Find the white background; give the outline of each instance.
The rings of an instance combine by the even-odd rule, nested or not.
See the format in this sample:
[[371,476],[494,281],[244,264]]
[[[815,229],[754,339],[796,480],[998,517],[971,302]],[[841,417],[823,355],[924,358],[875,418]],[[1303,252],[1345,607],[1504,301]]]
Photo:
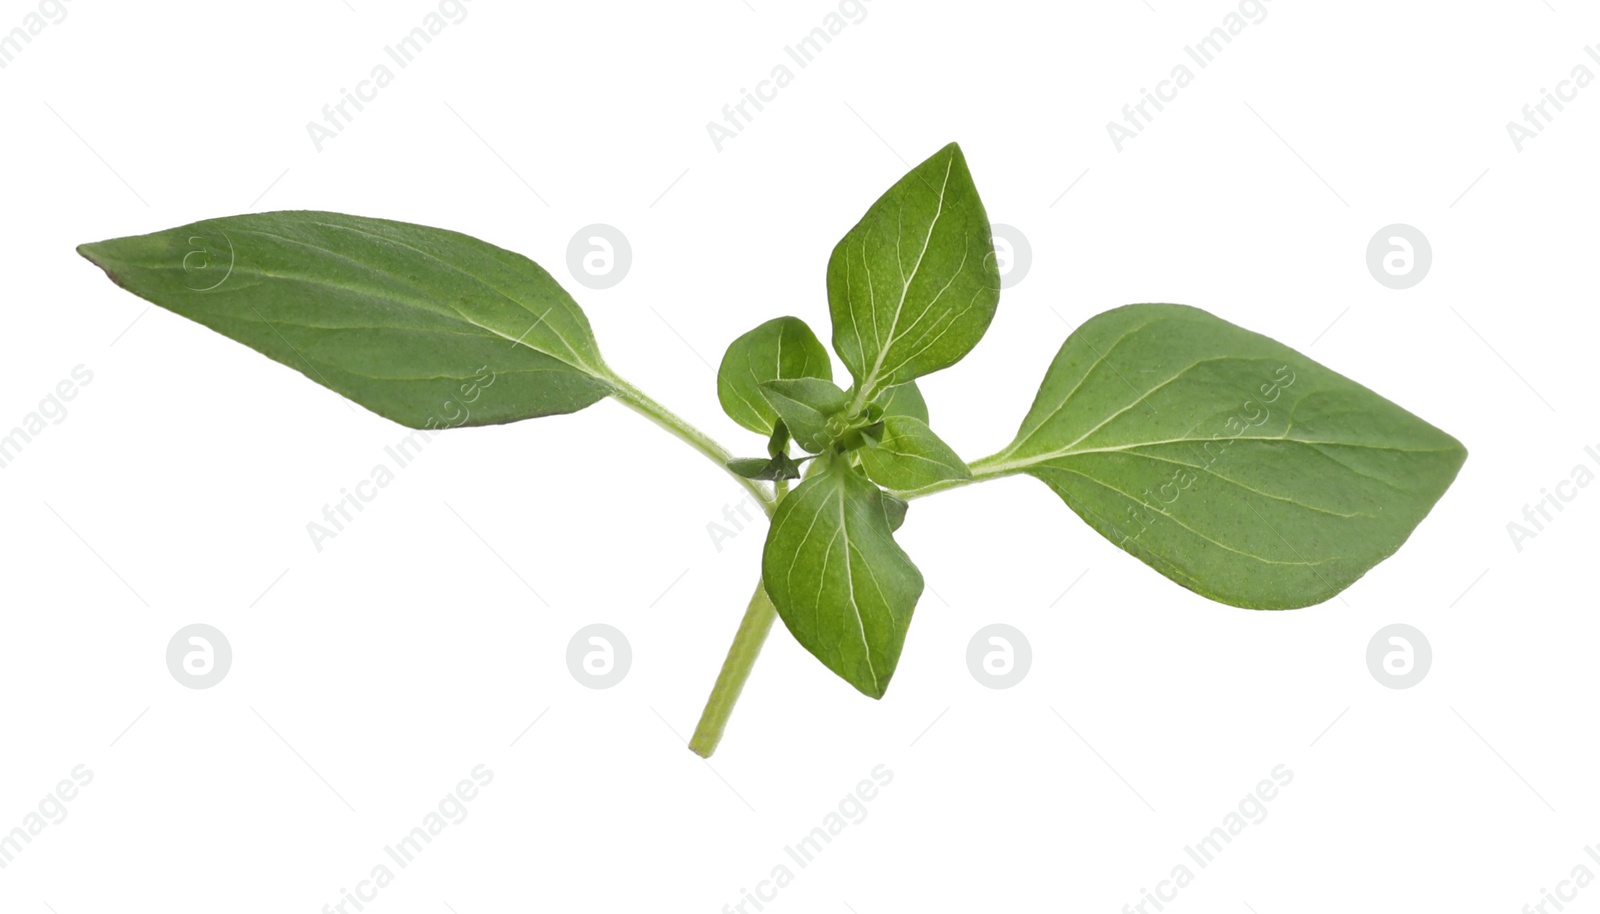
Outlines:
[[[1218,2],[934,3],[876,0],[802,71],[782,51],[838,8],[827,3],[521,4],[477,0],[319,153],[306,129],[436,5],[329,0],[244,5],[75,1],[0,72],[4,173],[0,431],[23,419],[78,364],[94,372],[68,409],[0,472],[4,588],[0,654],[0,831],[15,827],[79,763],[95,778],[0,874],[0,911],[72,914],[112,910],[314,912],[340,899],[478,763],[495,779],[367,910],[475,914],[511,910],[722,911],[785,862],[795,873],[768,911],[1121,910],[1184,862],[1197,872],[1169,911],[1518,911],[1590,859],[1600,798],[1594,772],[1597,486],[1587,488],[1519,551],[1506,526],[1600,448],[1593,368],[1600,86],[1586,89],[1519,153],[1505,128],[1600,45],[1600,15],[1571,0],[1463,4],[1276,0],[1204,71],[1182,53],[1237,6]],[[440,437],[337,538],[314,550],[305,526],[375,466],[404,431],[219,335],[121,292],[73,252],[75,244],[254,210],[319,208],[455,228],[533,256],[574,291],[616,369],[742,453],[761,446],[719,412],[710,364],[741,331],[778,314],[802,315],[826,338],[824,264],[835,241],[905,169],[952,139],[961,142],[991,217],[1026,234],[1034,260],[969,358],[923,382],[936,428],[970,459],[1006,444],[1066,333],[1096,312],[1131,301],[1183,301],[1284,341],[1455,434],[1472,452],[1458,481],[1399,553],[1327,605],[1278,614],[1222,607],[1178,587],[1104,541],[1033,479],[1012,478],[916,502],[900,538],[929,583],[889,695],[867,701],[776,630],[710,765],[683,748],[757,573],[762,525],[715,549],[706,530],[742,492],[705,461],[620,406]],[[233,669],[214,689],[184,689],[164,665],[167,639],[190,622],[214,624],[232,641]],[[1417,625],[1433,644],[1433,671],[1410,690],[1386,689],[1366,669],[1367,640],[1394,621]],[[573,282],[564,260],[573,232],[597,221],[621,228],[634,247],[631,273],[604,292]],[[1401,221],[1432,240],[1433,269],[1416,288],[1393,292],[1368,274],[1364,250],[1376,230]],[[967,639],[993,621],[1027,633],[1035,666],[1013,690],[984,689],[965,667]],[[635,663],[617,688],[585,689],[566,669],[566,641],[591,621],[625,631]],[[1279,764],[1294,780],[1207,869],[1182,854]],[[783,854],[880,763],[894,779],[808,868]],[[1195,81],[1119,153],[1104,124],[1186,61]],[[796,79],[719,153],[704,126],[781,62]],[[6,0],[0,30],[22,24],[35,4]],[[1572,910],[1600,910],[1599,883]]]

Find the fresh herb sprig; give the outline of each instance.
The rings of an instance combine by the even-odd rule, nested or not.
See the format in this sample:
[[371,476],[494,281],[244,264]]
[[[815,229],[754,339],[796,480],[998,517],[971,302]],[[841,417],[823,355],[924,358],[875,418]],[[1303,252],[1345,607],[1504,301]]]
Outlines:
[[732,341],[718,371],[717,396],[729,418],[760,437],[739,458],[625,380],[603,360],[583,310],[547,272],[529,259],[457,232],[310,210],[241,215],[81,246],[79,252],[132,293],[217,330],[402,426],[426,428],[487,370],[501,387],[451,424],[484,425],[575,412],[609,396],[657,423],[732,475],[770,515],[760,578],[690,746],[703,757],[712,754],[775,617],[825,666],[864,694],[880,699],[892,680],[924,579],[894,536],[916,497],[1019,473],[1038,478],[1094,529],[1168,578],[1212,600],[1253,609],[1287,609],[1325,602],[1399,548],[1455,478],[1467,452],[1452,436],[1290,348],[1194,308],[1170,304],[1130,305],[1102,313],[1074,330],[1057,353],[1014,440],[993,455],[967,463],[933,431],[916,379],[956,364],[980,341],[996,311],[1001,285],[987,216],[960,148],[951,143],[917,166],[879,198],[835,246],[826,269],[832,348],[851,376],[848,387],[834,381],[833,356],[798,317],[773,318]]

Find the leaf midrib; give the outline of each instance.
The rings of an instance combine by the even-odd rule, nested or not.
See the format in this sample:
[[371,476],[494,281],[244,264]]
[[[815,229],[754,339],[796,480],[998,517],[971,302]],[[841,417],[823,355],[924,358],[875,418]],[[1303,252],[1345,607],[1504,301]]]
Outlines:
[[[1118,445],[1092,448],[1077,448],[1079,444],[1199,366],[1217,362],[1252,361],[1257,359],[1223,355],[1198,359],[1157,384],[1149,388],[1062,447],[1014,461],[1003,461],[988,465],[996,472],[1018,471],[1030,466],[1058,459],[1087,454],[1114,452],[1172,444],[1209,442],[1217,439],[1183,437],[1150,441],[1130,442]],[[1166,319],[1157,318],[1130,329],[1119,336],[1105,352],[1089,365],[1073,387],[1054,408],[1026,435],[1001,452],[1002,455],[1014,454],[1039,433],[1058,415],[1069,406],[1074,395],[1098,366],[1109,363],[1111,353],[1131,336]],[[1282,436],[1232,436],[1223,440],[1284,441],[1309,445],[1339,446],[1412,453],[1446,452],[1452,448],[1404,448],[1351,441],[1319,441],[1289,437],[1287,428]]]
[[1343,447],[1410,454],[1445,453],[1453,451],[1454,447],[1422,448],[1407,448],[1354,441],[1316,440],[1285,436],[1232,436],[1219,439],[1208,437],[1191,438],[1187,437],[1132,442],[1111,446],[1048,452],[1012,461],[982,462],[985,475],[999,475],[1025,471],[1030,467],[1077,456],[1132,451],[1137,449],[1169,445],[1211,443],[1221,440],[1231,443],[1241,441],[1269,441],[1317,447]]
[[[930,222],[921,250],[909,276],[903,276],[902,291],[891,322],[888,339],[880,343],[873,367],[861,384],[861,393],[857,398],[862,402],[871,396],[888,352],[894,343],[899,320],[908,296],[909,288],[919,271],[939,220],[942,216],[949,176],[952,170],[955,157],[953,152],[947,157],[946,170],[939,190],[936,211]],[[896,262],[900,265],[899,246],[901,234],[897,223]],[[866,239],[863,237],[863,262],[866,262],[865,253]],[[874,320],[876,324],[876,311],[873,307]]]
[[814,477],[815,482],[828,482],[830,490],[818,490],[823,502],[812,515],[811,522],[789,559],[785,575],[785,590],[791,593],[795,591],[793,577],[798,564],[796,557],[802,553],[821,520],[828,511],[828,500],[837,501],[837,529],[822,552],[822,566],[817,575],[818,589],[810,600],[813,625],[818,632],[822,631],[821,611],[823,602],[821,589],[827,578],[827,569],[835,543],[841,535],[845,538],[843,555],[851,610],[857,623],[864,655],[875,693],[880,695],[882,691],[872,658],[872,649],[866,635],[864,621],[856,598],[851,553],[854,545],[848,531],[845,508],[847,480],[835,473]]
[[845,503],[847,481],[840,477],[834,487],[833,497],[837,504],[838,530],[837,536],[844,537],[844,564],[849,605],[857,623],[866,665],[873,682],[873,690],[876,695],[882,693],[875,667],[872,661],[872,650],[865,631],[864,621],[856,595],[852,557],[853,543],[846,518]]
[[[360,267],[376,275],[388,278],[414,293],[410,305],[445,320],[453,318],[483,332],[554,359],[597,380],[609,381],[605,374],[585,361],[557,330],[556,335],[573,359],[533,345],[524,338],[516,338],[473,320],[443,300],[431,296],[399,274],[324,246],[257,228],[234,228],[237,232],[266,236],[288,244],[305,247]],[[405,248],[423,255],[470,279],[493,292],[511,304],[533,316],[526,304],[492,283],[413,245],[349,227],[329,223],[309,222],[327,228],[348,231]],[[316,285],[332,286],[359,294],[383,298],[394,298],[385,290],[368,289],[361,286],[329,281],[325,278],[296,274],[278,274],[276,278],[290,278]],[[449,315],[427,307],[423,303],[445,304],[449,311]],[[440,332],[432,328],[395,328],[422,332]],[[539,315],[535,324],[544,323],[550,308],[543,315]]]
[[1212,538],[1180,521],[1171,513],[1149,504],[1099,478],[1069,467],[1061,466],[1054,466],[1050,468],[1081,477],[1128,500],[1138,504],[1172,523],[1200,540],[1210,543],[1224,550],[1263,564],[1287,566],[1316,568],[1339,560],[1340,556],[1331,556],[1321,561],[1284,561],[1272,559],[1235,548]]

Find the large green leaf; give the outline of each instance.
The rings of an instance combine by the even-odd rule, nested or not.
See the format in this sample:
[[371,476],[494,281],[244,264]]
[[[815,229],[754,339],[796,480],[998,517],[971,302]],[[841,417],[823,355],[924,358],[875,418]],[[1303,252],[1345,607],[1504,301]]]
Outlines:
[[920,573],[892,538],[890,517],[903,518],[903,505],[887,506],[884,493],[836,455],[828,455],[824,464],[780,502],[769,529],[763,556],[763,581],[778,613],[797,640],[831,670],[870,697],[881,698],[895,670],[910,619],[924,583]]
[[577,411],[606,396],[613,388],[583,311],[546,271],[525,257],[458,233],[398,222],[322,212],[289,211],[218,218],[156,233],[83,245],[77,249],[121,287],[255,349],[381,415],[411,427],[482,425]]
[[719,401],[727,415],[744,428],[770,436],[778,417],[776,412],[759,390],[763,382],[781,379],[810,378],[832,380],[832,364],[827,350],[804,321],[795,317],[781,317],[766,322],[739,337],[728,346],[719,368],[717,383]]
[[1248,608],[1293,608],[1327,601],[1399,547],[1454,479],[1467,454],[1458,441],[1398,406],[1286,346],[1193,308],[1163,303],[1125,306],[1093,317],[1070,336],[1055,358],[1013,444],[979,464],[984,474],[1027,472],[1043,481],[1096,530],[1174,581],[1212,599]]
[[861,466],[872,481],[890,490],[911,491],[951,480],[970,478],[970,470],[957,454],[920,419],[902,415],[888,415],[884,420],[884,428],[877,444],[859,449]]
[[974,347],[987,329],[999,299],[1000,282],[988,218],[959,147],[952,142],[907,174],[878,200],[836,246],[828,262],[827,283],[834,347],[855,379],[863,402],[879,391],[954,364]]

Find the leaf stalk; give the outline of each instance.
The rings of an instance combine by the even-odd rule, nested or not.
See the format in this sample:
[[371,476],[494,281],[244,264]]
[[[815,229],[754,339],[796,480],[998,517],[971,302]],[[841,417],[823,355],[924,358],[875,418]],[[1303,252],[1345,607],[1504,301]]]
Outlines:
[[758,482],[738,475],[726,465],[733,456],[731,452],[635,386],[613,373],[606,379],[613,387],[612,398],[649,419],[708,458],[751,494],[770,518],[776,508],[776,500],[772,492]]

